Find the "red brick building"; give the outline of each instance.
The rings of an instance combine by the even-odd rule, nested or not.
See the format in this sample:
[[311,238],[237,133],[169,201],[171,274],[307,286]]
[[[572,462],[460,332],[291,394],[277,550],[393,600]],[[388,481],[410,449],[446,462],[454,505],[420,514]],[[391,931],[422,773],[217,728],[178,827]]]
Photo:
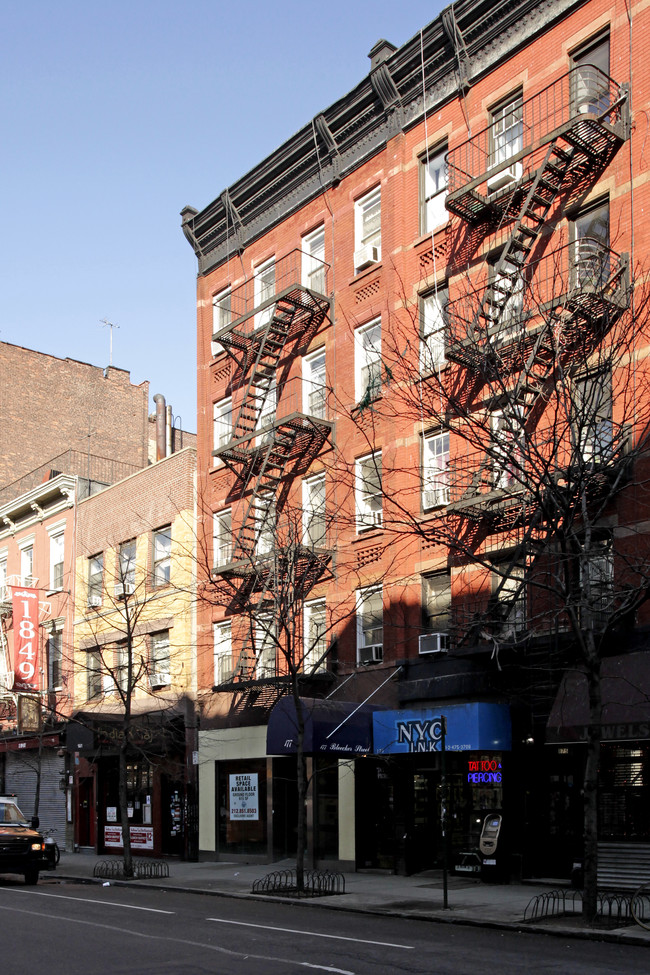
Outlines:
[[[595,723],[586,698],[591,653],[603,698],[592,743],[604,738],[599,786],[601,862],[637,862],[650,853],[648,727],[644,594],[647,576],[643,460],[647,408],[643,269],[648,252],[642,136],[649,82],[642,44],[648,18],[642,5],[514,0],[499,6],[470,0],[450,7],[399,50],[382,40],[372,49],[370,75],[201,211],[183,210],[183,228],[198,257],[198,462],[206,547],[212,546],[212,598],[202,611],[197,678],[206,695],[201,747],[201,848],[206,855],[287,855],[295,846],[291,790],[295,731],[285,696],[287,660],[274,638],[287,564],[286,539],[301,537],[303,564],[298,655],[304,657],[302,690],[311,720],[310,852],[316,860],[411,871],[440,864],[441,716],[446,717],[451,850],[455,865],[478,863],[479,829],[492,816],[503,822],[496,873],[552,871],[566,876],[582,852],[580,788],[587,748],[578,742]],[[230,791],[238,774],[249,776],[256,814],[242,822]],[[612,693],[616,674],[634,693]]]

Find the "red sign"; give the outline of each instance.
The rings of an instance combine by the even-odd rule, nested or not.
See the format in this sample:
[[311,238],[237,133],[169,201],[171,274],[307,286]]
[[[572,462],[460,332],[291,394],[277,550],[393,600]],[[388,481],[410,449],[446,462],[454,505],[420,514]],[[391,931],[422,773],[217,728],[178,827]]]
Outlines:
[[39,635],[38,621],[39,617],[39,594],[37,589],[12,587],[12,601],[14,644],[14,691],[39,691],[38,639]]

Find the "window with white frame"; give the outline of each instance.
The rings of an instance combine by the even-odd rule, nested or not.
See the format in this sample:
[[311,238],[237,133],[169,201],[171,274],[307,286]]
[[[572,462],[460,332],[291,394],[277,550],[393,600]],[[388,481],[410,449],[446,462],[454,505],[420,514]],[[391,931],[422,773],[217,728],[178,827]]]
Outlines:
[[609,200],[604,200],[583,210],[575,217],[570,226],[573,250],[574,279],[573,285],[581,290],[596,291],[602,290],[609,280],[611,260],[609,246],[610,227],[609,222]]
[[267,324],[273,318],[273,307],[272,300],[276,290],[276,270],[275,259],[272,258],[256,268],[254,272],[254,305],[257,309],[260,305],[265,305],[255,316],[255,327],[259,328]]
[[425,510],[449,504],[449,434],[445,433],[427,434],[423,439],[422,480],[422,506]]
[[54,533],[50,534],[50,590],[61,590],[63,587],[64,573],[64,533],[62,529]]
[[[213,404],[213,412],[214,449],[215,451],[226,446],[233,438],[232,398],[226,398]],[[215,458],[214,463],[222,463],[219,459]]]
[[168,686],[171,682],[171,674],[170,639],[169,630],[165,629],[151,634],[150,643],[150,685],[154,687]]
[[[271,427],[275,423],[276,417],[278,393],[277,392],[277,383],[275,375],[264,388],[261,387],[256,389],[256,396],[260,398],[260,403],[258,421],[258,428],[262,429]],[[260,439],[261,444],[266,442],[274,436],[272,429],[267,429]]]
[[320,349],[303,358],[303,409],[306,414],[318,419],[324,419],[326,415],[326,355],[324,349]]
[[327,670],[326,659],[327,646],[326,631],[326,602],[323,598],[305,603],[304,610],[304,626],[303,669],[306,674],[323,672]]
[[48,637],[47,644],[48,689],[50,691],[60,690],[63,685],[63,677],[62,673],[63,659],[63,625],[62,621],[54,621]]
[[357,591],[356,619],[357,629],[357,664],[369,664],[379,662],[383,659],[383,598],[382,587],[371,587]]
[[436,372],[446,365],[445,352],[445,334],[447,323],[447,315],[448,293],[446,287],[439,287],[434,291],[420,297],[420,328],[421,334],[420,357],[420,368],[422,375]]
[[423,625],[424,632],[419,636],[419,654],[445,653],[449,648],[449,636],[451,605],[451,585],[449,575],[445,570],[422,576],[422,603]]
[[104,690],[103,669],[101,652],[97,649],[87,652],[86,663],[86,673],[87,699],[92,700],[100,696]]
[[276,662],[277,650],[277,629],[273,616],[264,614],[259,616],[254,629],[254,638],[256,662],[255,667],[255,676],[259,679],[277,676],[277,666]]
[[511,261],[506,260],[502,266],[498,259],[491,262],[488,269],[490,283],[493,294],[493,309],[491,317],[492,325],[501,337],[510,339],[516,327],[522,325],[524,318],[524,279],[520,268]]
[[[227,288],[215,295],[212,302],[213,314],[212,326],[213,336],[231,325],[232,319],[232,302],[231,289]],[[223,346],[213,338],[211,341],[211,353],[213,357],[219,355],[223,352]]]
[[214,684],[218,686],[230,680],[233,675],[232,642],[232,633],[231,624],[228,620],[223,622],[215,623],[213,628],[214,646]]
[[593,39],[572,54],[571,83],[573,110],[578,113],[583,114],[602,115],[609,107],[611,103],[609,74],[610,70],[610,42],[609,33]]
[[104,559],[103,552],[92,556],[88,560],[88,606],[95,607],[102,605],[103,589],[103,581]]
[[118,578],[116,582],[116,596],[120,597],[125,595],[129,595],[135,592],[136,541],[132,539],[120,544],[118,560]]
[[116,643],[112,656],[112,665],[111,663],[110,650],[106,648],[103,650],[104,660],[108,665],[105,669],[103,676],[103,690],[105,694],[111,694],[119,690],[122,694],[126,694],[128,689],[128,670],[129,654],[126,640]]
[[523,149],[523,100],[521,91],[511,95],[490,111],[490,168],[499,167],[498,171],[488,179],[487,186],[491,193],[504,188],[516,180],[520,179],[522,174],[522,161],[508,162]]
[[446,146],[423,156],[420,161],[420,230],[421,234],[429,233],[448,221],[448,214],[445,206],[446,182]]
[[34,565],[34,550],[32,542],[25,540],[19,543],[20,549],[20,565],[21,585],[29,587],[35,584],[36,580],[33,573]]
[[303,541],[306,546],[316,548],[324,547],[326,543],[326,508],[325,485],[325,474],[322,473],[303,480]]
[[325,245],[325,226],[321,226],[302,238],[302,284],[311,291],[326,295]]
[[355,463],[355,486],[357,521],[357,531],[361,531],[371,528],[381,526],[383,521],[382,476],[382,453],[378,451],[358,459]]
[[262,557],[270,554],[273,550],[275,542],[276,514],[274,496],[270,494],[260,494],[255,501],[255,521],[256,537],[255,554]]
[[158,587],[170,584],[171,568],[171,526],[167,525],[155,531],[153,537],[153,585]]
[[221,567],[227,565],[232,559],[233,542],[232,529],[232,516],[231,509],[225,509],[216,513],[215,512],[213,525],[213,545],[214,567]]
[[355,394],[357,402],[375,399],[381,394],[381,319],[376,319],[371,322],[355,330]]
[[493,471],[493,486],[500,490],[510,490],[523,483],[525,459],[525,438],[524,417],[522,407],[516,407],[509,411],[496,410],[490,416]]
[[381,199],[380,188],[378,187],[356,201],[354,209],[355,223],[355,242],[354,261],[355,273],[381,260]]
[[0,556],[0,603],[9,599],[9,594],[7,586],[7,572],[8,558],[6,553],[2,553]]

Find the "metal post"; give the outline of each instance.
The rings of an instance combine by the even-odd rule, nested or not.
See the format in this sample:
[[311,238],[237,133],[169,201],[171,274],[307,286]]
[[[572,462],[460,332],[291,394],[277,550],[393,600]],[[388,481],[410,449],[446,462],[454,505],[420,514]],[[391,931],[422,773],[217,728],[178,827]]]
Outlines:
[[441,724],[441,825],[443,856],[443,909],[448,909],[448,848],[447,825],[447,798],[446,757],[446,718],[443,714],[440,719]]

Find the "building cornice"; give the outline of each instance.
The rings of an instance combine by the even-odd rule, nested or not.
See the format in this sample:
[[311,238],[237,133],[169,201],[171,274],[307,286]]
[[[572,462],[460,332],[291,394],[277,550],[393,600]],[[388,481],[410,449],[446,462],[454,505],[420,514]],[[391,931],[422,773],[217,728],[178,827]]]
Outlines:
[[0,506],[0,540],[6,539],[16,533],[46,520],[74,505],[77,479],[74,475],[60,474],[34,488],[10,502]]
[[[199,275],[206,274],[243,249],[381,151],[390,139],[421,121],[425,113],[431,113],[462,92],[525,44],[587,1],[575,0],[457,0],[418,34],[377,65],[353,90],[326,109],[201,211],[187,206],[182,212],[182,230],[197,255]],[[427,99],[422,99],[423,62]]]

